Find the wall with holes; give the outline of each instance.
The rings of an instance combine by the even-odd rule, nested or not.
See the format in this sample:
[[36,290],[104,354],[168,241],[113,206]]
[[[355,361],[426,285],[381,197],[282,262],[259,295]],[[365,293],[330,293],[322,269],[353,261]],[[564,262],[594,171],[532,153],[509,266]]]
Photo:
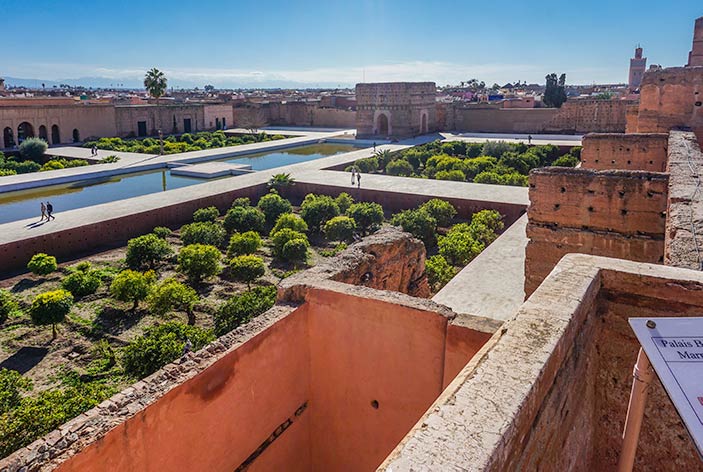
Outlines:
[[642,170],[654,172],[666,172],[668,134],[662,133],[638,134],[599,133],[586,135],[583,139],[583,149],[581,155],[581,168],[597,170],[623,169],[630,170]]
[[526,250],[525,279],[526,296],[530,295],[566,253],[583,253],[646,262],[663,263],[666,215],[669,177],[665,173],[617,170],[611,171],[596,171],[588,169],[545,168],[534,170],[530,175],[530,180],[527,236],[529,240]]

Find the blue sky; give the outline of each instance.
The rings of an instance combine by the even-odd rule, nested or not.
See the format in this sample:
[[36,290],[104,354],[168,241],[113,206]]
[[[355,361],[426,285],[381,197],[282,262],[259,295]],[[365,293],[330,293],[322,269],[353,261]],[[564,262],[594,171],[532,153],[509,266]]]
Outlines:
[[703,15],[702,0],[649,1],[524,1],[504,0],[500,2],[391,0],[328,1],[242,0],[188,2],[153,0],[88,1],[0,0],[3,25],[0,76],[54,80],[84,77],[101,77],[137,84],[146,69],[156,66],[166,72],[171,85],[263,86],[281,83],[348,85],[361,81],[432,80],[444,85],[475,77],[490,83],[523,80],[542,83],[547,72],[566,72],[569,83],[626,82],[628,62],[637,43],[641,43],[650,62],[667,66],[684,65],[690,48],[694,18]]

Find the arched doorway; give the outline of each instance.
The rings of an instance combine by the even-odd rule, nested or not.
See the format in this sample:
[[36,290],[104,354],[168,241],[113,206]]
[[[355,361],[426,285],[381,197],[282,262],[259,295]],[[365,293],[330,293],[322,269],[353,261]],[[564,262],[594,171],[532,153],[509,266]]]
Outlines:
[[80,134],[78,129],[74,129],[72,133],[73,142],[76,143],[80,141]]
[[426,134],[428,131],[427,116],[427,112],[422,112],[421,117],[420,134]]
[[42,125],[40,125],[38,133],[38,136],[44,140],[48,142],[48,137],[47,130],[46,126]]
[[377,130],[377,134],[383,136],[388,136],[389,132],[389,125],[388,118],[385,113],[380,113],[377,119],[377,124],[376,128]]
[[31,124],[27,122],[22,122],[18,127],[17,138],[19,143],[22,143],[26,139],[34,136],[34,130]]
[[15,146],[15,143],[12,128],[8,127],[5,127],[3,133],[3,137],[4,147],[6,148],[10,148]]
[[52,144],[60,144],[60,133],[59,128],[55,123],[51,128]]

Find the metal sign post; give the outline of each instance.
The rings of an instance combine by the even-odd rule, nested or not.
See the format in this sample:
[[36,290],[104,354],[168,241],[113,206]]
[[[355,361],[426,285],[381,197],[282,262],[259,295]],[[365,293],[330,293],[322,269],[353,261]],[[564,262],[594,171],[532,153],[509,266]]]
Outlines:
[[656,373],[688,431],[699,453],[703,454],[703,318],[631,318],[629,322],[641,345],[633,374],[634,378],[623,437],[623,445],[617,469],[622,472],[631,471],[633,464],[642,422],[649,384]]

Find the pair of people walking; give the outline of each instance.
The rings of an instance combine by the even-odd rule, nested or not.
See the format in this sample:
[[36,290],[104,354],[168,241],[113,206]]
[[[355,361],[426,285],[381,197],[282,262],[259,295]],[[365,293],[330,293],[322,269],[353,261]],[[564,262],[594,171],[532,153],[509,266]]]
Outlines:
[[359,187],[360,189],[361,173],[361,172],[354,167],[352,167],[351,174],[351,184],[353,187],[356,183],[358,189]]
[[45,203],[41,201],[41,218],[40,222],[44,220],[49,221],[56,218],[52,215],[53,211],[53,206],[48,200],[45,205]]

